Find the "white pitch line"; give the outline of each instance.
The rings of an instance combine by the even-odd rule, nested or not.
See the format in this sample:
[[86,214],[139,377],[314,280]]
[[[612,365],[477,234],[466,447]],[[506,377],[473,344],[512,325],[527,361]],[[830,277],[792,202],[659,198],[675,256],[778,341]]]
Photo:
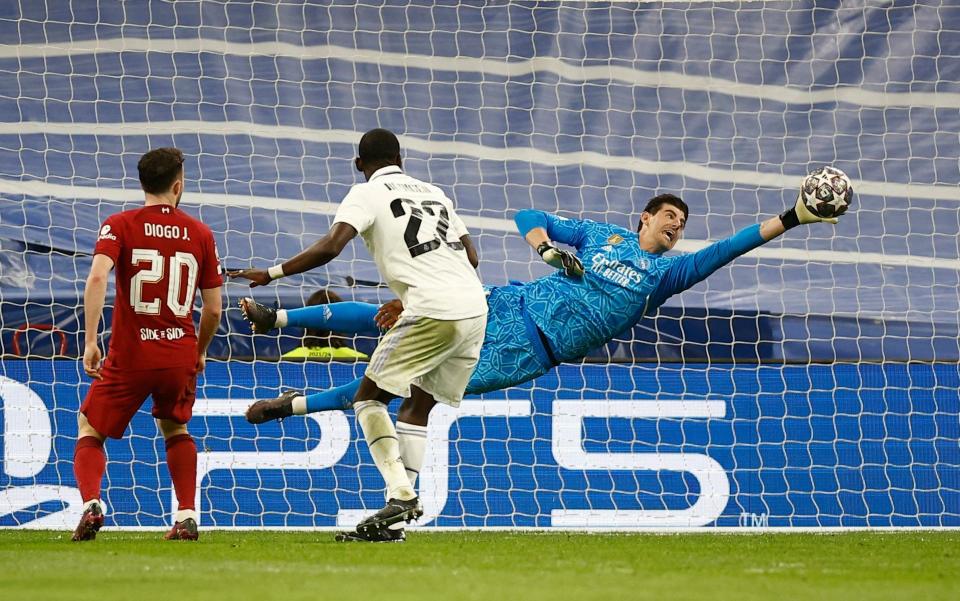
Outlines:
[[[586,165],[603,169],[616,169],[647,175],[674,175],[706,182],[721,182],[753,187],[777,189],[800,187],[801,176],[710,167],[682,161],[655,161],[633,157],[607,155],[589,151],[556,153],[530,148],[499,148],[464,142],[430,140],[401,134],[400,141],[403,148],[429,155],[467,156],[490,161],[513,161],[554,166],[569,166]],[[240,121],[182,121],[126,123],[90,123],[38,122],[0,123],[0,135],[120,136],[199,135],[233,136],[240,135],[273,139],[287,139],[318,143],[350,145],[352,151],[363,133],[350,130],[319,130],[290,126],[273,126]],[[858,193],[897,198],[905,203],[910,199],[940,199],[960,202],[960,187],[856,180],[853,186]]]
[[513,61],[467,57],[452,57],[379,51],[331,45],[303,46],[279,42],[238,43],[200,38],[176,39],[113,38],[109,39],[0,46],[0,59],[47,58],[124,52],[191,53],[209,53],[246,57],[261,56],[284,57],[300,60],[321,60],[332,59],[386,66],[443,71],[479,73],[508,78],[548,72],[573,82],[601,81],[617,81],[640,87],[664,87],[756,98],[791,104],[813,104],[842,102],[860,106],[952,108],[960,108],[960,94],[943,92],[884,92],[849,86],[812,90],[782,85],[748,84],[716,78],[668,72],[643,71],[637,68],[611,65],[601,66],[579,66],[554,57],[542,57]]
[[[887,255],[879,253],[870,253],[761,247],[750,252],[745,256],[760,259],[800,262],[818,261],[828,263],[874,264],[903,267],[920,267],[960,271],[960,259],[944,259],[913,255]],[[139,204],[142,194],[140,190],[103,187],[74,186],[36,181],[21,181],[0,179],[0,195],[21,195],[31,197],[48,197],[62,199],[66,202],[79,199],[112,201]],[[208,205],[297,212],[331,216],[336,213],[337,203],[233,194],[220,194],[192,192],[185,195],[183,202],[187,205]],[[516,226],[512,220],[466,215],[461,216],[468,226],[480,230],[516,233]],[[685,239],[677,243],[676,250],[683,252],[694,252],[709,245],[712,241]]]

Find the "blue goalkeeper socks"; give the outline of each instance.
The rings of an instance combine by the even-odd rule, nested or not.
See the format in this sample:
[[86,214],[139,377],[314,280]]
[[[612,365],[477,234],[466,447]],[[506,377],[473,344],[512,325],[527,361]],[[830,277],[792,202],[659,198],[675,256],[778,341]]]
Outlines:
[[[339,302],[330,304],[310,306],[286,311],[287,321],[286,326],[330,330],[338,333],[378,335],[380,331],[374,319],[378,309],[377,305],[358,302]],[[334,410],[345,410],[351,407],[362,378],[358,378],[353,382],[306,396],[306,413]]]
[[357,302],[339,302],[329,304],[309,306],[286,311],[287,320],[286,327],[293,326],[297,327],[328,330],[345,334],[368,334],[375,335],[381,333],[374,320],[379,307],[373,304]]
[[363,378],[358,378],[353,382],[310,395],[306,395],[306,409],[307,413],[334,410],[345,410],[351,407],[356,393]]

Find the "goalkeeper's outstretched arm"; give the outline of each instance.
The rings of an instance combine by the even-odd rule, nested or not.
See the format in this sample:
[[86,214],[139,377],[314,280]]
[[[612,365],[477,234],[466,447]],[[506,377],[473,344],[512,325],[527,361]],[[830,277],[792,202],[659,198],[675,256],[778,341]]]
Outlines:
[[795,204],[779,215],[765,220],[759,224],[747,227],[730,237],[714,243],[709,246],[694,253],[678,258],[664,279],[664,285],[658,292],[658,298],[654,300],[655,306],[674,294],[690,288],[736,258],[778,237],[788,230],[799,225],[821,222],[836,224],[839,219],[820,217],[812,213],[799,197]]

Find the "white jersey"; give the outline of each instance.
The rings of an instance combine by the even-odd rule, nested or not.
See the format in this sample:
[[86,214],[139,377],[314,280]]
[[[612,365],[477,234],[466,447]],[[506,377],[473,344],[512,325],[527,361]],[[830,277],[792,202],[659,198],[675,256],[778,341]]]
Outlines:
[[406,314],[442,320],[456,320],[485,315],[487,311],[486,298],[480,281],[459,239],[468,233],[462,221],[455,213],[452,202],[439,188],[406,175],[395,165],[376,170],[368,182],[354,185],[339,207],[333,222],[350,224],[361,234],[383,277],[392,291],[400,298]]

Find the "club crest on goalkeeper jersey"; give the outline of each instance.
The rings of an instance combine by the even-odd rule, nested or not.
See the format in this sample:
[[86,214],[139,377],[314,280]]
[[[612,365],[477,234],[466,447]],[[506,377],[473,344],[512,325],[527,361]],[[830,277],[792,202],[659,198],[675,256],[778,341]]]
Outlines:
[[115,265],[116,290],[108,355],[112,365],[124,369],[135,370],[174,367],[193,367],[197,361],[196,336],[192,312],[197,289],[215,288],[222,285],[221,269],[212,233],[206,225],[182,211],[166,205],[155,205],[113,214],[106,219],[100,229],[94,252],[111,258]]
[[569,277],[560,272],[522,285],[527,314],[547,338],[557,361],[577,360],[633,326],[645,315],[651,314],[671,296],[691,287],[733,259],[762,244],[759,225],[752,225],[695,253],[667,256],[649,253],[640,248],[637,234],[619,226],[587,220],[564,219],[543,212],[547,220],[548,235],[553,240],[574,246],[585,267],[583,278]]
[[483,288],[460,240],[467,232],[462,220],[457,216],[452,202],[439,188],[406,175],[396,166],[387,166],[375,172],[368,182],[355,185],[341,203],[333,222],[350,224],[361,235],[381,274],[390,288],[401,300],[406,314],[444,320],[454,320],[486,315],[487,309]]

